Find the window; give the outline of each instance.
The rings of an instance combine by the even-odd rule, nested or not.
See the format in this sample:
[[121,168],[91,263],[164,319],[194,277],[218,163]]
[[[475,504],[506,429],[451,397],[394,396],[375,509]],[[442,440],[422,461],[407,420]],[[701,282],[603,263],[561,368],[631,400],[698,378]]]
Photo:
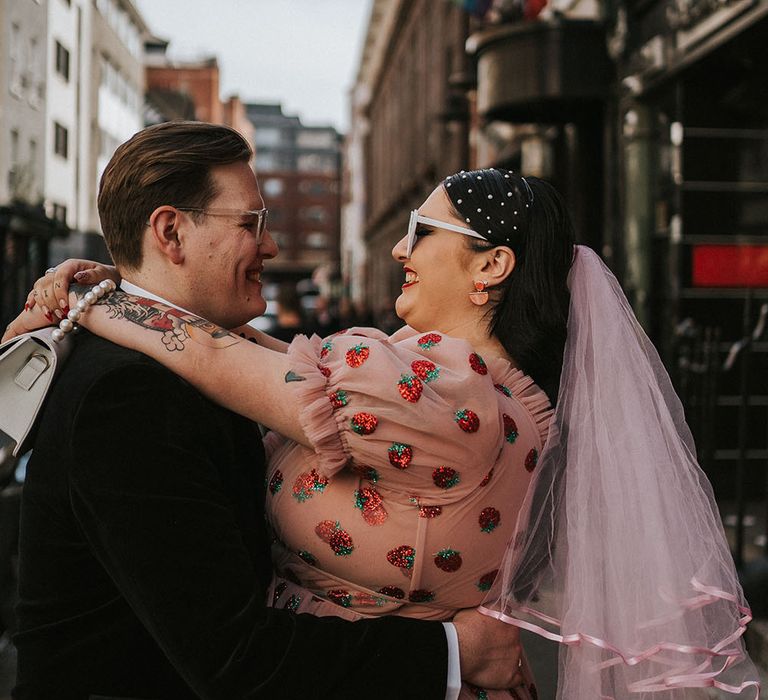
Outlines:
[[324,223],[328,217],[327,212],[323,207],[315,206],[303,208],[300,212],[302,219],[316,223]]
[[307,247],[315,249],[326,248],[328,245],[328,234],[321,232],[311,232],[305,236],[305,243]]
[[300,155],[297,160],[297,170],[304,172],[311,172],[334,173],[337,169],[336,157],[332,155],[316,154],[309,153]]
[[255,167],[257,175],[261,172],[268,172],[278,170],[278,161],[275,153],[260,153],[257,148]]
[[54,122],[54,153],[66,159],[68,156],[68,132],[66,128],[57,122]]
[[67,213],[67,208],[65,205],[54,203],[53,206],[52,218],[66,225]]
[[257,127],[255,130],[255,142],[257,146],[275,146],[280,144],[281,138],[281,130],[277,128],[265,128]]
[[18,130],[14,129],[10,133],[10,159],[11,167],[15,166],[19,160],[19,134]]
[[282,194],[284,190],[284,184],[282,180],[278,178],[268,178],[262,183],[262,188],[265,194],[270,197],[276,197]]
[[57,73],[62,76],[65,81],[69,82],[69,69],[70,53],[59,41],[55,41],[55,68]]
[[269,234],[275,243],[281,248],[286,248],[289,243],[289,238],[288,234],[282,231],[275,231],[270,229]]
[[305,130],[299,132],[297,136],[297,145],[301,148],[333,148],[336,144],[336,134],[332,131],[323,131]]
[[11,26],[10,50],[9,54],[10,60],[10,91],[17,96],[21,96],[22,84],[22,71],[20,26],[14,22]]
[[32,177],[34,178],[36,172],[37,162],[37,141],[34,139],[29,139],[29,160]]
[[325,182],[320,180],[304,180],[299,185],[299,191],[303,194],[315,195],[316,196],[325,194],[328,190]]

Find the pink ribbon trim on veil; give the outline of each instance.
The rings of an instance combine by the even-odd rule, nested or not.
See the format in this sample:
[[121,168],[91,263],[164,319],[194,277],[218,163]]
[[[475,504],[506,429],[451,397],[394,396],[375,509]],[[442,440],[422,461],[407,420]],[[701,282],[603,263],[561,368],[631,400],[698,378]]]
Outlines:
[[[750,687],[755,687],[754,700],[759,700],[760,683],[753,681],[747,681],[738,686],[723,683],[715,678],[737,661],[741,655],[741,651],[731,651],[723,649],[744,634],[747,625],[752,619],[751,610],[738,604],[736,596],[716,588],[704,585],[694,578],[691,582],[692,587],[704,594],[681,602],[681,609],[695,609],[720,599],[734,603],[742,615],[738,620],[739,628],[710,648],[678,644],[671,642],[661,642],[638,654],[627,655],[618,648],[605,640],[584,633],[560,634],[545,629],[536,624],[512,617],[500,611],[490,609],[482,605],[477,609],[483,614],[530,631],[550,640],[567,645],[578,645],[585,642],[615,654],[616,658],[597,664],[594,670],[600,670],[622,662],[630,666],[636,665],[664,651],[673,651],[685,654],[705,654],[711,656],[726,656],[725,662],[720,670],[704,672],[711,663],[711,659],[693,668],[678,668],[646,680],[633,683],[628,687],[630,692],[644,692],[665,690],[682,687],[713,687],[732,694],[737,694]],[[562,624],[559,620],[528,607],[519,607],[521,613],[530,615],[559,628]],[[647,627],[669,618],[661,618],[643,625]],[[662,658],[655,661],[677,665]]]

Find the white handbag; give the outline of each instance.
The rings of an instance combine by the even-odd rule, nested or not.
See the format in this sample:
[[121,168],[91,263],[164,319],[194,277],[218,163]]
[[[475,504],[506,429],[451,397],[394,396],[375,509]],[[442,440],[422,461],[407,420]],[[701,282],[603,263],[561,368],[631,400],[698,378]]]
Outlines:
[[0,430],[16,443],[13,452],[14,457],[22,454],[30,448],[33,431],[39,414],[54,378],[62,366],[70,350],[72,339],[66,334],[59,343],[52,341],[53,326],[18,336],[0,345]]

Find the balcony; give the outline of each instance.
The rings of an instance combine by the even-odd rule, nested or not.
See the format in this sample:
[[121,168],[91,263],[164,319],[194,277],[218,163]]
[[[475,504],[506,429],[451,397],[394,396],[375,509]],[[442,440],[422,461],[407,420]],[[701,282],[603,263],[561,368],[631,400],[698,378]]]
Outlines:
[[606,96],[612,76],[612,66],[606,51],[605,28],[594,20],[576,20],[558,19],[553,21],[525,22],[507,24],[474,34],[467,40],[467,50],[477,56],[477,109],[483,118],[522,123],[527,122],[551,123],[569,121],[577,118],[581,112]]

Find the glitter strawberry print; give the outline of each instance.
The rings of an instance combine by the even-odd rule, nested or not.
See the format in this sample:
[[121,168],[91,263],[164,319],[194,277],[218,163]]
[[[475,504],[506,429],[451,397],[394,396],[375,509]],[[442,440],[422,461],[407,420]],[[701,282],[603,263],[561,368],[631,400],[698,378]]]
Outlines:
[[324,377],[329,378],[331,374],[331,369],[323,365],[318,364],[317,367],[321,373]]
[[369,466],[361,465],[354,465],[353,470],[357,473],[363,478],[369,481],[374,484],[379,481],[379,475],[378,471],[374,468]]
[[269,490],[272,495],[274,495],[279,492],[282,487],[284,477],[282,473],[278,468],[273,474],[270,480],[269,485]]
[[348,396],[346,391],[339,389],[329,394],[329,399],[334,409],[341,408],[347,405],[349,400]]
[[409,601],[415,603],[426,603],[431,602],[435,599],[435,593],[426,589],[417,589],[409,592],[408,597]]
[[468,433],[473,433],[477,431],[479,427],[479,418],[471,409],[461,409],[455,413],[455,421],[461,430]]
[[476,353],[471,353],[469,356],[469,363],[472,370],[481,375],[487,375],[488,371],[486,364],[481,356]]
[[409,545],[402,545],[389,551],[386,556],[389,563],[401,569],[410,570],[414,566],[415,553],[415,549]]
[[426,384],[439,378],[439,368],[432,362],[428,360],[416,360],[411,363],[411,368],[414,374]]
[[294,612],[299,608],[302,599],[300,595],[296,594],[292,594],[286,603],[285,609]]
[[478,519],[480,525],[481,531],[488,533],[492,532],[500,524],[500,513],[495,507],[486,507],[481,512]]
[[398,382],[398,390],[402,398],[412,403],[416,403],[421,397],[423,390],[423,385],[420,379],[415,375],[409,375],[403,374]]
[[312,566],[317,565],[317,558],[308,551],[304,550],[300,550],[297,555],[306,563]]
[[355,507],[361,510],[363,518],[367,524],[374,526],[383,524],[387,520],[388,514],[383,504],[383,500],[380,494],[373,488],[366,487],[355,491]]
[[351,536],[343,529],[338,521],[324,520],[316,526],[315,531],[318,537],[330,546],[335,555],[340,556],[346,556],[351,554],[354,549],[354,545]]
[[432,476],[435,485],[443,489],[448,489],[457,485],[460,481],[459,474],[452,468],[445,466],[441,466],[434,469]]
[[512,396],[512,393],[510,389],[506,386],[502,384],[494,384],[494,388],[505,396],[510,397]]
[[532,448],[527,455],[525,459],[525,467],[528,472],[532,472],[535,468],[537,464],[539,456],[538,451],[534,448]]
[[378,590],[383,595],[401,600],[405,598],[405,592],[401,588],[394,586],[385,586]]
[[378,424],[378,419],[373,414],[365,412],[361,412],[354,415],[351,420],[351,429],[356,433],[360,435],[369,435],[374,432]]
[[345,360],[348,366],[352,368],[358,368],[370,357],[370,347],[362,343],[360,343],[347,350],[345,354]]
[[477,700],[488,700],[488,691],[482,688],[469,683],[466,683],[467,688]]
[[436,333],[428,333],[418,339],[417,343],[419,347],[423,350],[428,350],[437,345],[442,340],[442,336]]
[[327,591],[327,598],[332,602],[342,607],[349,608],[352,603],[352,594],[343,589],[332,589]]
[[320,358],[323,359],[331,352],[333,348],[333,344],[330,340],[326,340],[321,346],[320,354]]
[[423,518],[430,519],[434,518],[442,514],[442,506],[435,506],[421,505],[419,511],[419,517]]
[[299,475],[294,483],[293,490],[293,497],[300,503],[307,501],[317,492],[322,492],[329,483],[327,478],[320,475],[314,468],[308,473],[304,473]]
[[494,470],[494,468],[491,468],[490,470],[485,476],[480,483],[479,486],[482,487],[486,486],[490,481],[493,476]]
[[273,607],[275,606],[279,599],[285,591],[287,587],[287,583],[285,581],[281,581],[281,582],[277,584],[274,590],[273,597]]
[[479,590],[483,592],[487,592],[491,587],[495,580],[498,574],[498,570],[494,570],[481,576],[476,585]]
[[503,414],[503,419],[505,440],[509,443],[513,445],[518,436],[518,430],[514,419],[507,415],[508,414]]
[[463,562],[459,552],[452,549],[443,549],[434,557],[434,562],[437,567],[443,571],[451,573],[456,571],[461,567]]
[[413,455],[411,446],[403,443],[393,443],[388,450],[388,457],[391,464],[399,469],[407,469],[411,462]]

